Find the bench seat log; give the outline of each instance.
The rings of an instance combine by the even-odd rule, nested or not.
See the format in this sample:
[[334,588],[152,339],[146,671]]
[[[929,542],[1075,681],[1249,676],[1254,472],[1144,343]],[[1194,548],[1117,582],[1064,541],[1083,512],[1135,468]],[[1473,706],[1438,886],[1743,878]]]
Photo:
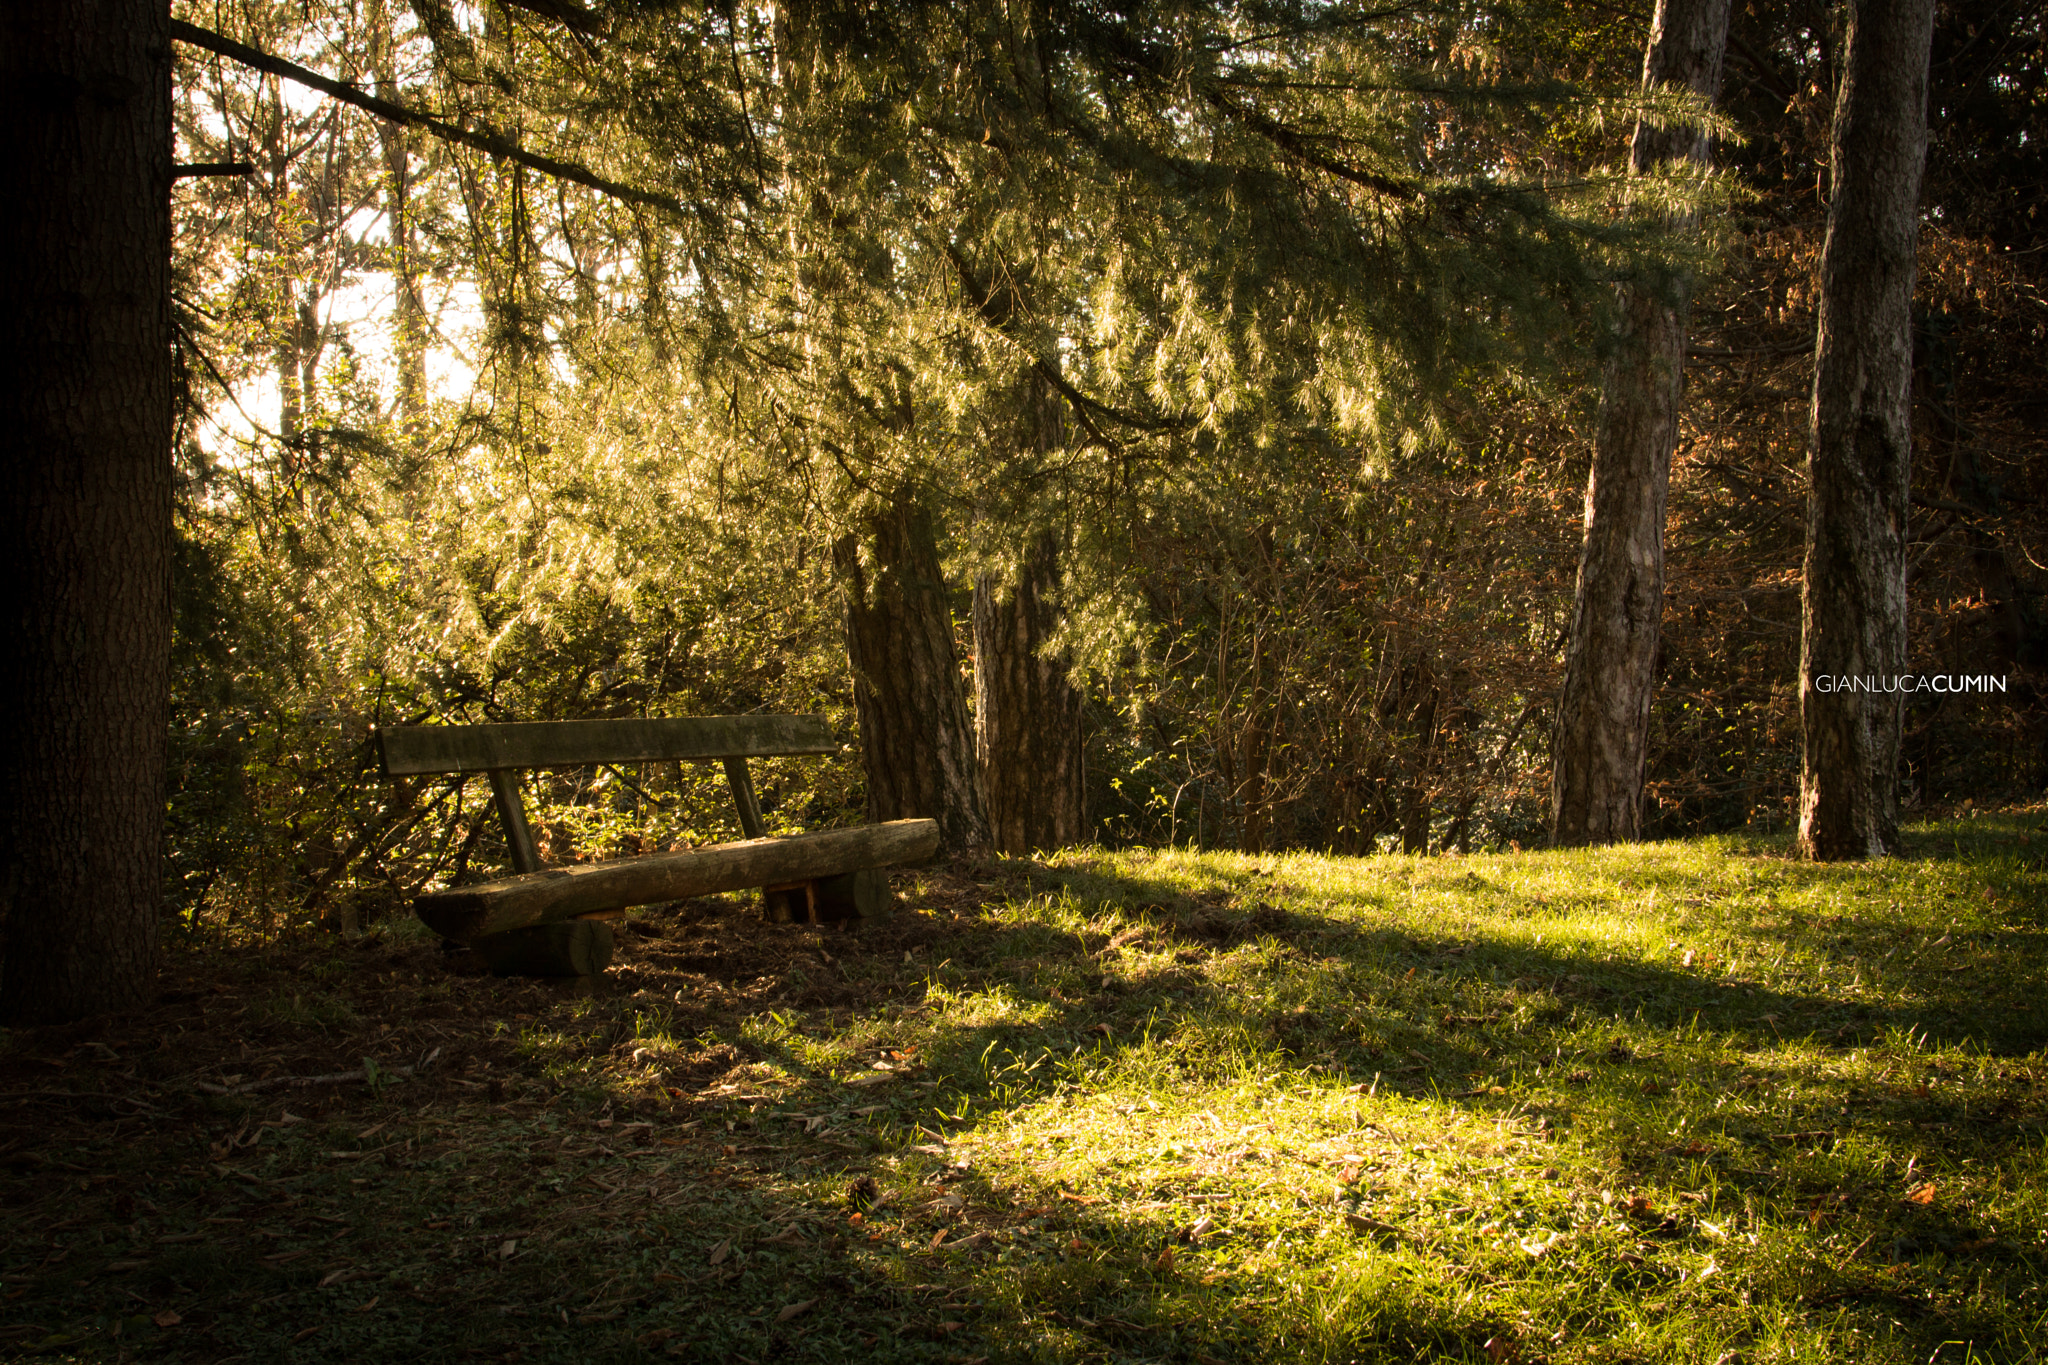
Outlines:
[[847,873],[920,860],[935,853],[940,839],[936,822],[929,819],[907,819],[866,826],[819,831],[549,869],[420,896],[414,904],[419,918],[443,936],[463,942],[591,912],[756,887],[832,878]]

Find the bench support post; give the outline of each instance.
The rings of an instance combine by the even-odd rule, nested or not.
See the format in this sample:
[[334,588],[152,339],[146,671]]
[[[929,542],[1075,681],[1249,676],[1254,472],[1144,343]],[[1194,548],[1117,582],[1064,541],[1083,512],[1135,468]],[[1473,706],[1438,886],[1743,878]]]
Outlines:
[[765,828],[745,758],[725,758],[723,764],[737,809],[743,832],[749,839],[765,837]]
[[515,771],[508,769],[491,769],[488,773],[499,813],[504,827],[515,872],[527,873],[540,871],[542,866],[533,836],[525,815]]

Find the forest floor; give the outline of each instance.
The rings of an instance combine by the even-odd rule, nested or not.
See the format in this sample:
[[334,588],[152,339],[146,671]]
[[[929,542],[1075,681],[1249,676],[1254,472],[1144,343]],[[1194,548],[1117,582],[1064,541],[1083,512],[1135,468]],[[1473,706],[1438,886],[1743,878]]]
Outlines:
[[1436,858],[1074,851],[1040,862],[964,862],[899,876],[896,914],[852,929],[765,925],[744,898],[692,902],[635,916],[611,971],[588,989],[488,977],[408,921],[353,939],[171,943],[158,1007],[76,1026],[0,1034],[0,1360],[1007,1361],[1783,1361],[2037,1361],[2048,1338],[2048,844],[2036,808],[1916,827],[1905,856],[1869,865],[1805,866],[1773,837],[1703,839],[1595,851]]

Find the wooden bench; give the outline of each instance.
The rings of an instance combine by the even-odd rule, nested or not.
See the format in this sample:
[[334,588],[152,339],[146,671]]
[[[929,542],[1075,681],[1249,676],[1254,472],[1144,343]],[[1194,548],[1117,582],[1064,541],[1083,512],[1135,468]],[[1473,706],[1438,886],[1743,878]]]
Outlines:
[[[760,886],[769,918],[815,922],[885,913],[890,899],[883,867],[923,859],[937,850],[937,823],[919,819],[766,838],[747,758],[828,753],[837,749],[822,716],[753,715],[730,717],[603,720],[380,728],[376,735],[384,773],[392,778],[424,774],[486,774],[491,783],[516,873],[504,879],[425,894],[414,901],[417,915],[439,934],[474,947],[500,975],[591,976],[608,966],[614,943],[607,920],[632,906]],[[746,839],[741,842],[552,868],[542,867],[515,776],[518,771],[643,761],[722,761]]]

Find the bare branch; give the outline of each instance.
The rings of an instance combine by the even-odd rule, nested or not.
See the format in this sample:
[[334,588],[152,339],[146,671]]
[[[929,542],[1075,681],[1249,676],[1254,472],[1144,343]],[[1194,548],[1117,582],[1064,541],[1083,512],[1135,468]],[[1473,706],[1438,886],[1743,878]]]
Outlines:
[[541,173],[585,186],[620,201],[657,209],[681,217],[691,216],[689,208],[674,197],[614,181],[577,164],[526,150],[502,134],[465,128],[386,99],[181,20],[171,20],[171,37],[249,67],[304,85],[396,124],[422,129],[439,138],[521,164]]

